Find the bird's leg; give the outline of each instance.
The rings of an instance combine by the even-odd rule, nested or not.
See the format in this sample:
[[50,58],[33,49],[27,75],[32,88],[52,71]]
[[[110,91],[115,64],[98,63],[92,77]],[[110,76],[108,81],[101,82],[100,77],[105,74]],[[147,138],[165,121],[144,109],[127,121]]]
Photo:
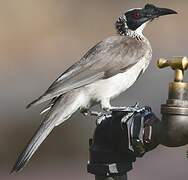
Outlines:
[[112,107],[111,106],[110,111],[118,111],[129,112],[133,112],[137,113],[145,111],[145,107],[139,107],[139,105],[137,102],[134,106],[130,106],[120,107]]
[[138,113],[143,112],[148,108],[144,107],[139,107],[139,103],[137,103],[133,106],[117,107],[111,106],[110,103],[110,99],[104,99],[102,100],[101,101],[101,105],[103,110],[106,111],[116,111],[129,112]]
[[81,110],[80,108],[80,112],[85,116],[91,115],[89,116],[95,116],[100,117],[103,113],[102,112],[92,111],[86,108],[82,108]]
[[98,117],[96,121],[96,125],[100,125],[102,121],[104,121],[106,119],[111,117],[112,115],[113,114],[103,113],[99,116]]
[[132,112],[140,112],[144,110],[145,109],[140,108],[138,103],[137,102],[134,106],[116,107],[110,105],[110,100],[108,99],[103,99],[101,102],[102,109],[105,111],[117,111]]
[[108,99],[102,99],[101,102],[101,107],[103,110],[109,112],[107,111],[111,111],[112,106],[110,104],[110,100]]
[[102,124],[100,123],[107,118],[111,117],[111,113],[105,113],[94,111],[89,111],[89,115],[94,116],[98,117],[97,118],[96,121],[96,125]]
[[94,111],[92,111],[88,109],[85,108],[83,109],[84,108],[80,109],[80,112],[85,116],[89,115],[97,117],[96,121],[96,125],[102,124],[100,123],[107,118],[108,118],[112,115],[111,114],[105,113]]
[[84,115],[85,116],[86,116],[90,113],[88,113],[89,109],[85,108],[80,108],[80,113]]
[[91,116],[95,116],[99,117],[104,114],[102,112],[94,111],[89,111],[89,113]]

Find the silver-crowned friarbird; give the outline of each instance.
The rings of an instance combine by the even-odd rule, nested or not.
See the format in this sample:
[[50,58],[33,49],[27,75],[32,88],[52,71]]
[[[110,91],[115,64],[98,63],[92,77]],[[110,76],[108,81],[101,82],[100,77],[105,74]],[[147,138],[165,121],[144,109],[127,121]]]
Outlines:
[[48,112],[40,126],[33,137],[18,158],[11,172],[21,170],[32,156],[39,146],[45,139],[53,129],[55,127],[59,125],[69,118],[75,111],[80,110],[84,112],[89,111],[90,107],[100,102],[102,109],[109,110],[118,109],[118,107],[112,107],[110,104],[110,100],[116,97],[121,93],[127,90],[138,78],[146,69],[148,66],[152,56],[152,52],[150,44],[146,37],[142,33],[143,30],[147,23],[160,16],[172,14],[176,14],[176,11],[170,9],[157,7],[151,4],[147,4],[142,8],[137,8],[129,10],[122,15],[116,22],[117,35],[112,36],[105,39],[97,44],[92,48],[77,62],[69,68],[59,77],[52,84],[43,95],[28,105],[28,107],[36,105],[46,101],[52,100],[47,108]]

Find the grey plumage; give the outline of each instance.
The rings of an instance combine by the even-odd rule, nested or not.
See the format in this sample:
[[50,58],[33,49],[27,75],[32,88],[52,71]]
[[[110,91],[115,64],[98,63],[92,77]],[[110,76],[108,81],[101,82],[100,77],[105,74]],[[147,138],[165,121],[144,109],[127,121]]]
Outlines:
[[58,125],[67,119],[75,111],[71,111],[67,114],[64,114],[74,102],[76,106],[75,110],[79,109],[83,105],[75,103],[77,98],[75,97],[79,97],[79,88],[86,85],[91,83],[100,79],[106,79],[115,75],[126,71],[141,59],[145,55],[148,50],[148,44],[133,38],[124,36],[120,36],[116,35],[118,36],[113,36],[99,43],[85,54],[81,60],[72,66],[61,75],[49,88],[40,98],[32,102],[28,107],[38,104],[51,99],[52,107],[37,131],[22,153],[20,155],[17,161],[14,166],[12,171],[18,171],[23,168],[32,156],[39,146],[53,129],[57,125]]
[[23,151],[19,156],[11,172],[12,173],[13,171],[17,171],[21,170],[24,166],[29,160],[40,145],[45,139],[47,137],[54,127],[53,121],[43,121],[40,126],[37,130],[36,133],[29,142],[28,144]]
[[72,93],[68,94],[63,97],[58,98],[55,103],[47,114],[39,127],[20,155],[19,156],[11,172],[18,171],[22,169],[27,163],[38,148],[40,145],[50,133],[53,129],[55,126],[59,125],[59,123],[64,121],[68,119],[73,112],[74,114],[74,109],[70,109],[72,108],[70,106],[74,105],[76,111],[77,108],[79,108],[79,102],[77,105],[77,98],[79,98],[79,94],[75,93]]
[[99,102],[104,110],[112,110],[113,108],[110,104],[110,100],[116,97],[121,93],[127,90],[138,78],[145,71],[148,66],[152,56],[152,50],[149,41],[143,36],[142,31],[147,23],[149,21],[161,15],[174,14],[177,12],[164,8],[158,8],[153,5],[147,4],[144,8],[129,10],[122,17],[118,19],[116,25],[119,35],[112,36],[100,42],[92,48],[76,63],[68,69],[58,78],[52,84],[43,95],[28,105],[27,108],[41,103],[46,101],[51,100],[50,104],[42,113],[49,110],[39,128],[24,150],[18,158],[12,170],[12,172],[21,170],[26,164],[40,145],[45,139],[55,126],[57,126],[69,118],[73,113],[79,109],[82,110],[88,110]]
[[36,105],[49,100],[60,95],[68,92],[72,90],[86,85],[96,81],[100,79],[106,79],[111,77],[116,74],[124,72],[127,70],[145,56],[146,52],[151,49],[148,43],[144,42],[128,36],[121,36],[117,35],[106,39],[95,46],[88,51],[81,59],[81,60],[76,63],[64,72],[48,89],[42,96],[35,100],[26,107],[28,108],[32,106]]

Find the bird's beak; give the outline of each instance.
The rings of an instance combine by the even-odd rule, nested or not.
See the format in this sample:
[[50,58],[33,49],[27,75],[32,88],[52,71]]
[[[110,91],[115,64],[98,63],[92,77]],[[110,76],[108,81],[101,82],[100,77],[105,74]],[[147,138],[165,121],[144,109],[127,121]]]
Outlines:
[[155,11],[154,16],[159,16],[157,17],[161,16],[173,14],[177,14],[177,12],[171,9],[165,8],[156,8],[156,13]]
[[160,8],[153,5],[147,4],[144,9],[145,15],[147,19],[148,17],[148,20],[152,20],[159,17],[160,16],[168,15],[173,14],[177,14],[177,12],[171,9],[165,8]]

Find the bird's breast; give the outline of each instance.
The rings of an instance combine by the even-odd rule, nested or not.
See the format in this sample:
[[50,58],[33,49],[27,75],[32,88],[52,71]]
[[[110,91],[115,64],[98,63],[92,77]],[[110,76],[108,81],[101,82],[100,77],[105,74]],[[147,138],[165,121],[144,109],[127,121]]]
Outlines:
[[91,98],[99,101],[106,98],[109,99],[113,98],[117,96],[121,93],[125,91],[131,86],[132,86],[137,79],[141,72],[145,71],[149,63],[149,59],[145,58],[144,58],[141,60],[129,69],[123,73],[120,73],[113,76],[107,79],[99,80],[85,87]]

